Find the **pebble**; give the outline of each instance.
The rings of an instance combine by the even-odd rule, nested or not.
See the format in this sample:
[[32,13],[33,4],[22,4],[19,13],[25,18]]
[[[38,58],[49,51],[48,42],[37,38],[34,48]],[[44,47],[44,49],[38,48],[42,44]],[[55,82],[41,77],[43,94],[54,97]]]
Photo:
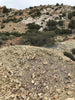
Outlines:
[[75,100],[74,98],[66,98],[68,99],[64,99],[67,100]]

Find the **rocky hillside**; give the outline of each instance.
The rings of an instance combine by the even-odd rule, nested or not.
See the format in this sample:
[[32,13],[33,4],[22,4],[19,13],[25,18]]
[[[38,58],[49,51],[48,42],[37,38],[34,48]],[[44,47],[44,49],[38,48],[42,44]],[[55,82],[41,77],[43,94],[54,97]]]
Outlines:
[[41,6],[43,5],[27,8],[23,10],[9,9],[4,6],[5,7],[0,7],[0,48],[2,45],[2,47],[10,45],[15,45],[20,44],[38,46],[49,46],[54,44],[55,43],[61,42],[69,39],[70,38],[75,39],[75,8],[74,6],[62,5],[64,4],[59,5],[58,3],[55,5],[47,5]]
[[46,28],[47,28],[47,23],[50,19],[51,20],[58,22],[57,27],[57,28],[62,29],[62,28],[67,29],[69,28],[72,29],[70,28],[74,29],[75,27],[75,26],[74,24],[74,28],[72,27],[68,27],[68,26],[71,21],[71,20],[75,20],[75,7],[65,5],[61,4],[62,5],[57,4],[56,5],[52,5],[32,7],[22,10],[10,9],[5,8],[7,7],[0,7],[0,26],[1,24],[0,32],[5,32],[3,31],[7,32],[5,31],[10,32],[14,32],[25,33],[28,28],[27,24],[32,23],[33,23],[37,24],[41,26],[39,30],[42,31]]
[[66,57],[61,55],[61,53],[59,53],[51,49],[39,48],[40,47],[26,46],[9,46],[11,47],[7,47],[0,49],[0,100],[75,100],[74,98],[75,96],[75,62],[71,61],[70,59]]

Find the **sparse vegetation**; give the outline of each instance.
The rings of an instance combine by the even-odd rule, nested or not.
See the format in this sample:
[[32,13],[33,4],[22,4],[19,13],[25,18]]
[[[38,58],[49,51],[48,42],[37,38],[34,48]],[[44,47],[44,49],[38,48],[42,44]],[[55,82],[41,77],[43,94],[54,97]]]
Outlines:
[[27,23],[28,29],[36,30],[38,30],[42,27],[40,25],[33,23],[29,23],[28,25]]
[[3,13],[8,13],[9,11],[5,5],[3,8]]
[[35,30],[36,31],[27,31],[25,35],[26,44],[28,44],[36,46],[49,46],[54,44],[55,40],[54,39],[54,34],[56,33],[52,32],[48,31],[49,32],[39,32]]
[[33,18],[38,17],[42,14],[41,13],[39,9],[33,9],[32,11],[31,9],[29,13]]
[[73,52],[71,53],[75,55],[75,48],[74,47],[71,51]]
[[69,28],[74,29],[75,29],[75,20],[71,20],[71,22],[69,24]]
[[63,21],[60,21],[58,22],[59,26],[63,26]]
[[56,3],[56,6],[59,6],[59,3]]
[[61,35],[66,34],[64,35],[69,34],[73,33],[72,32],[72,30],[67,29],[63,29],[59,30],[61,29],[56,29],[55,32],[56,34]]
[[3,23],[7,23],[11,21],[15,23],[19,22],[23,19],[22,18],[16,19],[18,18],[13,17],[15,18],[8,18],[4,20],[3,19]]
[[3,42],[4,41],[0,40],[0,48],[1,46]]
[[74,15],[75,17],[75,11],[73,11],[73,12],[68,14],[68,18],[71,19]]
[[49,20],[47,23],[47,28],[46,29],[47,31],[51,31],[56,29],[57,22],[53,20]]
[[64,52],[64,55],[68,57],[72,60],[75,61],[75,60],[74,56],[70,53],[68,52]]
[[2,29],[6,26],[2,24],[1,26],[1,30]]

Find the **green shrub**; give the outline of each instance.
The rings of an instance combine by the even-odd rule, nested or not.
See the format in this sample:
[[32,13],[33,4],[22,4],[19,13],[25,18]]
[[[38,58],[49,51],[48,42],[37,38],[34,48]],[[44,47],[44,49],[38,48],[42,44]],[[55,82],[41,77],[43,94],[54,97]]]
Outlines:
[[1,26],[1,30],[2,29],[6,26],[2,24]]
[[57,22],[53,20],[49,20],[46,25],[47,25],[47,31],[51,31],[56,29]]
[[56,29],[55,32],[57,34],[63,35],[64,34],[71,34],[72,32],[72,30],[67,29],[63,29],[59,30],[61,29]]
[[68,18],[71,19],[74,15],[75,17],[75,11],[73,11],[73,12],[68,14]]
[[4,41],[0,40],[0,46],[4,43],[2,42]]
[[74,29],[75,29],[75,20],[71,20],[71,22],[69,24],[69,28]]
[[74,56],[70,53],[66,52],[64,52],[64,55],[68,57],[72,60],[75,61],[75,60]]
[[33,9],[33,7],[28,7],[31,9]]
[[62,12],[62,17],[65,17],[66,15],[65,11],[63,14]]
[[8,40],[7,36],[3,34],[1,37],[2,40]]
[[75,48],[74,47],[71,51],[73,52],[71,53],[75,55]]
[[33,23],[29,23],[28,25],[27,23],[28,29],[34,29],[38,30],[42,27],[40,25]]
[[19,22],[23,19],[22,18],[16,19],[18,18],[13,17],[15,18],[8,18],[2,21],[3,23],[7,23],[11,21],[15,23]]
[[60,21],[58,22],[59,26],[63,26],[63,21]]
[[26,44],[30,43],[28,44],[35,46],[49,46],[53,44],[54,44],[55,40],[54,39],[54,34],[56,33],[52,32],[47,31],[49,32],[39,32],[35,30],[36,31],[31,31],[31,30],[27,32],[26,32],[25,36]]
[[6,7],[5,5],[3,8],[3,13],[8,13],[9,11]]
[[59,3],[56,3],[56,6],[59,6]]
[[49,15],[49,12],[47,12],[46,15]]
[[29,15],[31,15],[33,18],[38,17],[42,14],[41,13],[39,9],[32,9],[34,10],[30,10]]

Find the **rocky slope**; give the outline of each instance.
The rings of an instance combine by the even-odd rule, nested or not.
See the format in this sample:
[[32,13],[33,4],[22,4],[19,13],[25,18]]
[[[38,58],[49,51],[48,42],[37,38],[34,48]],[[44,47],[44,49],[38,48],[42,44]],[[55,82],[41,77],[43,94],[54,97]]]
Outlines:
[[75,48],[75,40],[71,39],[72,40],[66,40],[68,41],[58,43],[53,46],[52,45],[52,49],[53,49],[58,52],[58,50],[61,54],[62,53],[66,51],[67,52],[71,52],[72,49]]
[[75,94],[75,62],[72,61],[68,58],[64,56],[60,56],[62,55],[51,49],[39,48],[40,47],[26,46],[9,46],[11,47],[7,47],[0,49],[0,100],[74,100]]
[[[0,32],[4,32],[5,31],[10,32],[15,31],[21,33],[23,33],[28,29],[26,25],[29,23],[33,23],[34,21],[34,23],[39,25],[42,26],[40,29],[41,32],[46,26],[46,22],[47,24],[48,20],[54,20],[58,22],[59,21],[63,21],[64,23],[63,28],[66,27],[64,28],[68,28],[68,24],[70,23],[71,19],[68,19],[68,14],[74,11],[75,9],[74,10],[72,6],[62,5],[45,5],[43,6],[32,7],[22,10],[8,9],[9,12],[7,13],[3,13],[3,7],[0,7],[0,26],[1,24]],[[61,29],[63,27],[59,26],[57,27]],[[9,20],[11,21],[8,21]],[[5,21],[7,22],[4,22]]]

